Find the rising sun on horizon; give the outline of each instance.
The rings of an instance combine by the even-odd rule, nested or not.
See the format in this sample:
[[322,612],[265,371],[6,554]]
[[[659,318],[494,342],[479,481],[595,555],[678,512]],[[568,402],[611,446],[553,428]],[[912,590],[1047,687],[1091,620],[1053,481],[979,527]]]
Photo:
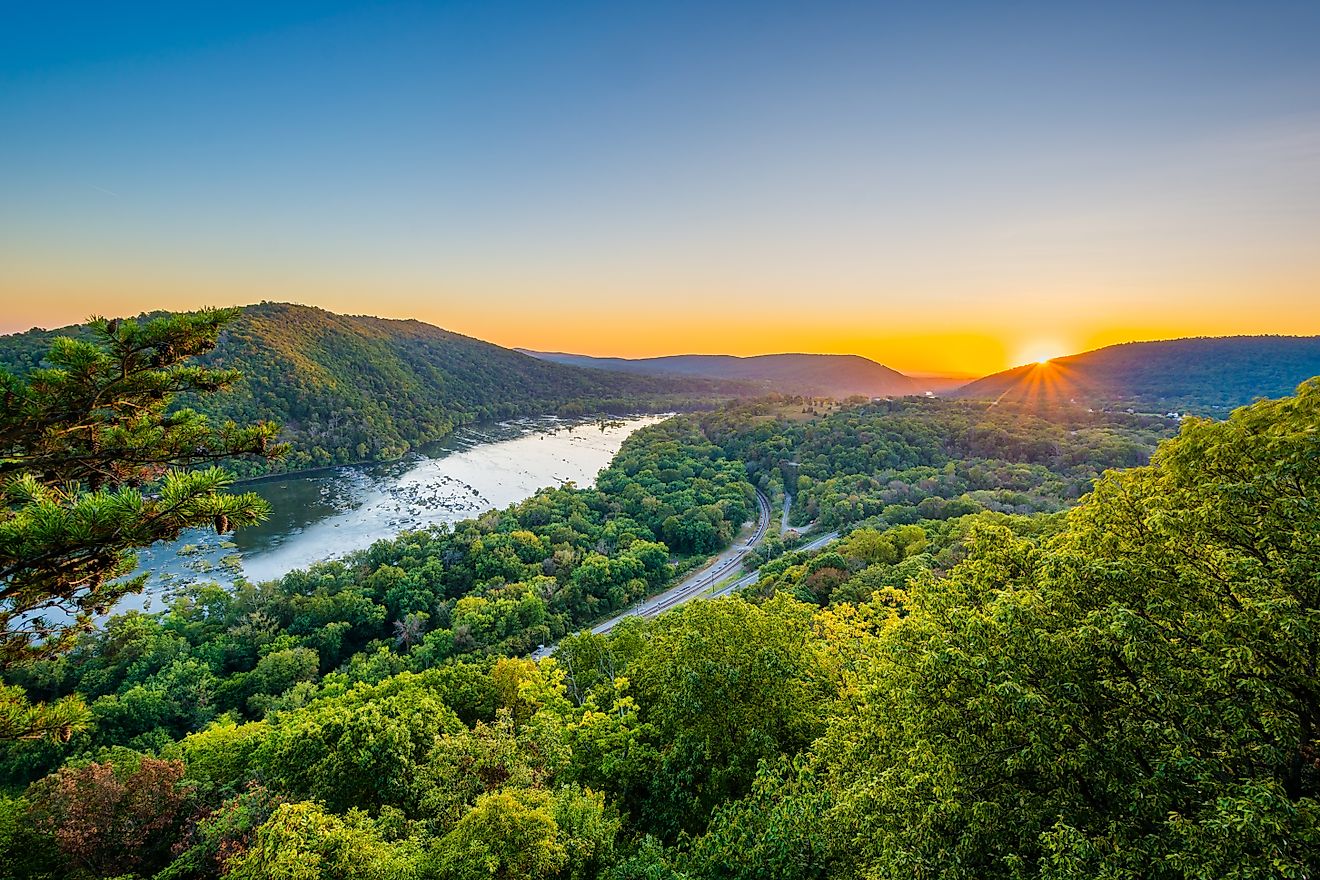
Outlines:
[[[72,324],[88,317],[290,300],[342,313],[417,320],[506,347],[640,358],[685,353],[849,352],[904,372],[978,377],[1047,358],[1129,341],[1246,334],[1320,334],[1320,52],[1320,3],[1084,4],[694,3],[243,3],[8,3],[0,32],[0,192],[0,335]],[[1021,356],[1039,340],[1065,343]]]
[[1057,358],[1068,354],[1067,347],[1055,341],[1034,341],[1021,350],[1018,360],[1018,364],[1029,364],[1044,365]]

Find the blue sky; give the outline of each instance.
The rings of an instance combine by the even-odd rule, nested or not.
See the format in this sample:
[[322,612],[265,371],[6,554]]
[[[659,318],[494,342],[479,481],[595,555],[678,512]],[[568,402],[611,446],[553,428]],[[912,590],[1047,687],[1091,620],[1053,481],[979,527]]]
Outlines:
[[1026,345],[1074,349],[1127,338],[1230,332],[1320,332],[1320,4],[827,3],[49,4],[10,5],[0,32],[0,187],[0,332],[150,308],[290,299],[344,311],[419,318],[508,345],[639,355],[686,351],[852,350],[902,367],[978,371],[1009,364]]

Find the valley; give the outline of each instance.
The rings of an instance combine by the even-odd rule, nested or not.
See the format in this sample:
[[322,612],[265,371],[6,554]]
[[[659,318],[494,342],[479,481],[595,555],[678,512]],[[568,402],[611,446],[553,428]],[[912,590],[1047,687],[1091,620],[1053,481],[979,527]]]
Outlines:
[[1320,880],[1320,3],[691,3],[129,3],[7,3],[0,28],[0,739],[0,880]]
[[[71,863],[70,845],[36,845],[83,823],[143,822],[144,845],[124,851],[112,835],[77,848],[142,880],[202,880],[257,870],[270,834],[301,864],[350,839],[355,877],[461,877],[470,829],[514,863],[532,846],[563,845],[566,864],[611,879],[591,865],[642,865],[646,875],[721,878],[731,858],[752,872],[793,864],[804,847],[834,876],[861,876],[887,866],[893,848],[918,855],[965,832],[925,826],[919,812],[946,803],[919,782],[934,772],[977,786],[976,804],[1018,810],[1027,793],[1065,802],[1089,833],[1125,848],[1133,835],[1155,833],[1162,847],[1178,847],[1179,833],[1158,828],[1164,805],[1128,818],[1138,791],[1186,812],[1214,808],[1178,784],[1152,783],[1127,757],[1261,781],[1291,765],[1260,765],[1261,745],[1231,718],[1245,694],[1202,671],[1226,637],[1272,653],[1282,632],[1305,632],[1287,600],[1307,579],[1311,509],[1317,379],[1219,419],[1083,405],[1074,399],[919,395],[820,397],[726,386],[727,377],[697,377],[731,397],[695,400],[689,412],[588,418],[553,400],[554,414],[448,424],[435,442],[411,441],[395,460],[271,474],[273,425],[219,426],[155,393],[160,377],[223,401],[232,373],[156,364],[217,343],[229,312],[92,325],[22,374],[3,374],[16,401],[6,424],[28,459],[121,481],[64,509],[38,491],[8,527],[30,543],[9,558],[11,608],[2,696],[29,732],[0,744],[0,855],[23,880],[46,880]],[[59,556],[107,579],[89,592],[112,608],[56,597],[24,604]],[[1086,725],[1095,756],[1086,776],[1123,793],[1111,802],[1086,798],[1048,775],[1077,750],[1073,726]],[[1237,573],[1233,588],[1288,619],[1280,631],[1258,625],[1211,568],[1184,567],[1208,546]],[[1041,808],[1010,835],[994,820],[987,852],[1037,852],[1055,814]],[[1255,693],[1252,713],[1297,718],[1294,689]],[[80,793],[107,787],[135,792],[82,819]],[[806,817],[786,852],[764,845],[785,812]],[[538,844],[501,830],[505,810],[540,824]],[[1135,742],[1127,725],[1152,694],[1164,708]],[[238,483],[208,461],[179,469],[198,450],[261,479]],[[980,762],[1016,750],[1030,780]],[[1270,844],[1283,853],[1310,826],[1286,822]],[[65,400],[93,402],[64,431],[30,429],[68,419]],[[116,525],[111,513],[157,529],[154,543]],[[854,813],[882,843],[849,844]],[[1047,701],[1061,729],[1022,722]],[[282,435],[296,457],[311,439],[305,424]],[[1263,544],[1227,523],[1270,523]],[[156,438],[162,463],[142,460],[141,436]],[[117,393],[132,398],[124,413],[94,403]],[[120,548],[125,555],[88,557],[83,546]],[[1212,647],[1172,650],[1204,636]],[[634,379],[590,367],[608,382]]]

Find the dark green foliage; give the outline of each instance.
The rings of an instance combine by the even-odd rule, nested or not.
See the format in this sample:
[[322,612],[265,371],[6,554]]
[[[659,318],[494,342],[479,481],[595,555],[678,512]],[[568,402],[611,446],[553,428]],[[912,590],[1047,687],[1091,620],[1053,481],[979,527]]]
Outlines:
[[[103,723],[68,746],[85,754],[0,806],[0,860],[17,877],[103,877],[130,864],[89,865],[86,854],[114,860],[97,834],[52,848],[43,799],[90,767],[139,766],[148,759],[121,749],[95,750],[124,737],[160,751],[162,773],[146,789],[195,806],[191,815],[170,811],[173,863],[157,878],[639,878],[673,880],[876,878],[1059,880],[1307,879],[1320,861],[1320,629],[1320,379],[1288,400],[1260,403],[1221,423],[1191,421],[1143,467],[1109,473],[1068,513],[1027,515],[989,511],[899,525],[875,517],[815,553],[791,550],[766,563],[748,596],[693,602],[652,620],[633,618],[607,634],[566,636],[550,661],[498,656],[603,606],[621,583],[662,584],[671,548],[657,543],[671,517],[691,515],[719,530],[751,500],[733,462],[746,456],[757,469],[789,434],[781,421],[731,413],[722,427],[686,418],[632,438],[596,490],[554,489],[478,521],[380,544],[352,559],[232,592],[201,588],[158,615],[124,615],[65,655],[14,674],[33,696],[77,692],[103,708]],[[963,405],[916,409],[845,411],[802,427],[803,449],[828,422],[829,458],[879,454],[878,437],[918,437],[922,425],[956,423]],[[66,755],[8,749],[9,780],[46,773]],[[166,857],[163,832],[143,825],[152,869]],[[125,811],[85,810],[73,817],[94,832]],[[130,777],[102,769],[94,782],[113,793]],[[991,425],[999,451],[1022,439],[1007,426]],[[219,705],[189,707],[171,695],[210,693]],[[1048,452],[1022,446],[1014,455],[1069,455],[1068,440]]]
[[[186,467],[246,454],[265,459],[282,451],[272,442],[277,428],[269,423],[243,428],[228,420],[216,427],[193,409],[170,407],[176,395],[200,395],[227,388],[239,374],[185,363],[211,350],[232,311],[206,311],[145,322],[92,320],[83,339],[55,337],[42,366],[20,377],[0,369],[0,651],[0,671],[32,656],[55,656],[123,595],[140,589],[146,578],[124,578],[136,565],[135,549],[177,537],[183,529],[204,526],[223,532],[261,520],[267,507],[256,495],[224,493],[233,477],[217,467],[186,471]],[[81,722],[69,702],[33,708],[7,690],[0,693],[0,740],[41,736],[66,739]]]
[[0,797],[0,875],[15,880],[58,880],[66,875],[66,867],[52,836],[33,827],[30,802],[20,797]]
[[277,809],[287,801],[262,786],[253,783],[244,791],[226,800],[194,824],[176,846],[179,853],[166,869],[156,875],[155,880],[185,880],[189,878],[207,878],[223,876],[227,870],[229,860],[246,852],[253,844],[257,830],[270,820]]
[[[339,315],[311,307],[282,303],[264,303],[241,308],[202,366],[239,373],[228,393],[214,397],[188,397],[187,402],[219,423],[267,420],[284,425],[283,436],[294,448],[278,467],[289,470],[366,460],[395,458],[419,445],[442,438],[458,426],[481,420],[547,414],[633,413],[641,410],[662,411],[702,404],[747,390],[699,378],[629,376],[554,364],[419,322]],[[0,339],[0,365],[21,372],[38,366],[54,333],[34,331]],[[269,464],[234,465],[245,475],[266,471]],[[79,327],[54,332],[78,332]]]
[[688,869],[696,876],[726,880],[810,880],[832,876],[840,865],[830,827],[820,819],[834,806],[831,794],[805,770],[784,759],[763,763],[748,796],[722,804],[713,814],[706,833],[694,842]]

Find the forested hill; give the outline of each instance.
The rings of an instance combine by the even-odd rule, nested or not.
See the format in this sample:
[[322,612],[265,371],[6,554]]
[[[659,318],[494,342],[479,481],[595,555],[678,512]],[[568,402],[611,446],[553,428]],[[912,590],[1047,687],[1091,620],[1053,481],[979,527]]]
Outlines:
[[[286,469],[396,457],[415,445],[447,435],[456,427],[481,419],[540,414],[576,415],[684,408],[715,397],[730,397],[739,387],[696,377],[626,375],[554,364],[421,322],[341,315],[315,308],[284,303],[263,303],[244,307],[203,364],[240,370],[244,377],[230,392],[190,403],[215,418],[247,422],[264,419],[281,422],[294,450],[281,466]],[[0,366],[23,373],[38,363],[53,336],[77,334],[79,327],[0,336]]]
[[1320,337],[1240,336],[1128,343],[1012,369],[974,381],[956,392],[956,396],[1044,403],[1073,401],[1092,403],[1124,403],[1201,411],[1229,409],[1262,397],[1281,397],[1291,394],[1300,383],[1320,373]]
[[594,357],[567,353],[520,350],[535,357],[560,364],[649,375],[679,375],[761,383],[769,390],[795,395],[824,396],[842,399],[855,395],[873,397],[915,394],[926,390],[923,384],[872,360],[856,355],[812,354],[775,354],[744,357],[729,355],[680,355],[639,359]]

